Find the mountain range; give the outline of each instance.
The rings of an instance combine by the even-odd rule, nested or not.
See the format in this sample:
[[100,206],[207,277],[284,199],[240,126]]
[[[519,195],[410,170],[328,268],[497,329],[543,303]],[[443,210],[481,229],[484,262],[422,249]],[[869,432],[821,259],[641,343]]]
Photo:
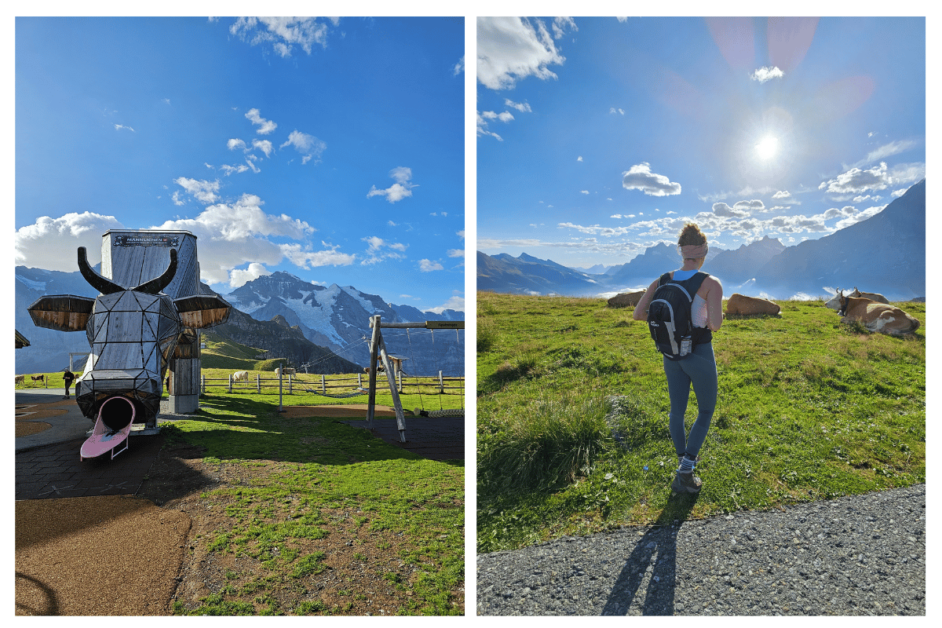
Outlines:
[[[862,291],[882,293],[891,300],[905,300],[925,295],[925,178],[885,207],[880,213],[816,240],[808,240],[787,248],[780,240],[766,237],[732,250],[712,248],[702,269],[723,281],[726,295],[735,292],[778,299],[822,295],[834,288],[851,289],[856,285]],[[647,285],[661,274],[680,267],[676,246],[662,243],[649,248],[626,264],[610,267],[601,274],[591,274],[522,253],[517,259],[507,254],[490,256],[478,251],[478,290],[526,294],[556,294],[578,296],[595,296],[638,289]]]
[[[288,273],[277,272],[249,282],[229,294],[221,294],[233,307],[229,322],[212,329],[219,336],[264,350],[268,358],[287,358],[295,365],[309,364],[310,373],[351,372],[369,364],[369,317],[379,314],[383,322],[442,320],[463,320],[464,313],[448,309],[441,313],[423,312],[412,306],[389,304],[377,295],[365,294],[353,287],[323,286],[312,284]],[[44,294],[70,294],[95,298],[97,293],[78,272],[70,273],[17,266],[16,271],[15,326],[29,340],[30,346],[16,351],[16,372],[24,373],[60,370],[69,364],[68,352],[87,354],[89,347],[84,333],[62,332],[34,327],[27,311],[28,306]],[[464,332],[452,330],[383,329],[383,337],[388,353],[405,358],[404,371],[411,375],[437,375],[440,370],[447,376],[464,375]],[[201,284],[201,292],[212,293],[208,286]]]

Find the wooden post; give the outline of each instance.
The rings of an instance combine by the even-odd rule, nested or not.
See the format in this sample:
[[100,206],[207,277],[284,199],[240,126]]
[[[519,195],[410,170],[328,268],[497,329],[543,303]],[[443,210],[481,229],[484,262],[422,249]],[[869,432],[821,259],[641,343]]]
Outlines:
[[261,391],[260,380],[260,373],[257,373],[256,378],[257,389],[257,393],[260,393]]
[[279,392],[279,407],[278,412],[280,413],[284,412],[282,402],[282,388],[283,372],[283,368],[278,368]]
[[380,323],[381,317],[377,315],[371,318],[373,329],[370,344],[370,362],[367,421],[369,430],[373,427],[372,422],[375,411],[376,383],[376,379],[377,359],[380,335]]
[[206,394],[205,383],[205,378],[204,373],[203,375],[201,371],[200,377],[201,385],[201,394],[205,395]]
[[326,396],[326,382],[325,375],[323,374],[321,375],[322,383],[322,391]]
[[439,378],[440,394],[444,394],[444,389],[442,371],[440,370],[438,374]]
[[230,373],[228,377],[228,393],[232,395],[232,374]]
[[357,373],[358,388],[362,389],[362,373]]
[[405,428],[405,419],[398,393],[396,387],[395,376],[392,370],[391,360],[388,359],[388,355],[381,334],[379,337],[379,350],[386,374],[393,400],[400,437],[401,442],[406,442]]
[[291,395],[292,393],[292,376],[290,373],[288,376],[288,394]]
[[402,394],[402,371],[397,369],[396,371],[397,387],[399,394]]

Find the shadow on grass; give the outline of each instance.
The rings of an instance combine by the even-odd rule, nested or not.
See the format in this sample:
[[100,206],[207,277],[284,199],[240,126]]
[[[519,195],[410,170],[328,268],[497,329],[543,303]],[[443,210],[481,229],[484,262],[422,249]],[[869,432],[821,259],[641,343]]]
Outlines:
[[340,465],[382,460],[399,459],[423,460],[420,456],[385,442],[365,430],[352,427],[343,423],[344,419],[311,417],[289,418],[278,413],[275,405],[252,400],[219,396],[201,399],[201,409],[187,418],[166,424],[162,428],[170,443],[186,443],[203,448],[205,457],[228,461],[237,460],[259,460]]
[[[627,558],[602,611],[601,615],[626,615],[631,607],[641,605],[642,615],[673,615],[676,581],[676,540],[680,527],[687,519],[697,500],[699,495],[684,495],[673,493],[657,520],[637,542],[632,552]],[[639,601],[638,591],[649,567],[651,572],[646,594]]]

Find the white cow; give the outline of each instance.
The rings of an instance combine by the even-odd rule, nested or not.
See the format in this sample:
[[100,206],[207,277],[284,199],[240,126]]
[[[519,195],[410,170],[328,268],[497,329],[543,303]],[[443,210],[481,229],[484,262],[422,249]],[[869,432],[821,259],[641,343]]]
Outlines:
[[241,371],[235,372],[232,376],[232,382],[244,381],[248,381],[248,375],[249,375],[248,371]]

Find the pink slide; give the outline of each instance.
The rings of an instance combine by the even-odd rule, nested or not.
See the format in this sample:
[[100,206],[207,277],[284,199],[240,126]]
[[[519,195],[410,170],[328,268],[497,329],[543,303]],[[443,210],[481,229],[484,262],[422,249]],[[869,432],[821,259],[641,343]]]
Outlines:
[[[110,451],[112,460],[118,454],[128,449],[129,443],[129,436],[135,414],[135,409],[133,405],[127,398],[116,396],[108,399],[101,405],[92,435],[83,444],[80,451],[80,460],[96,457]],[[123,442],[125,446],[120,449],[116,448]],[[119,402],[127,403],[126,407]],[[128,421],[123,426],[124,420]]]

